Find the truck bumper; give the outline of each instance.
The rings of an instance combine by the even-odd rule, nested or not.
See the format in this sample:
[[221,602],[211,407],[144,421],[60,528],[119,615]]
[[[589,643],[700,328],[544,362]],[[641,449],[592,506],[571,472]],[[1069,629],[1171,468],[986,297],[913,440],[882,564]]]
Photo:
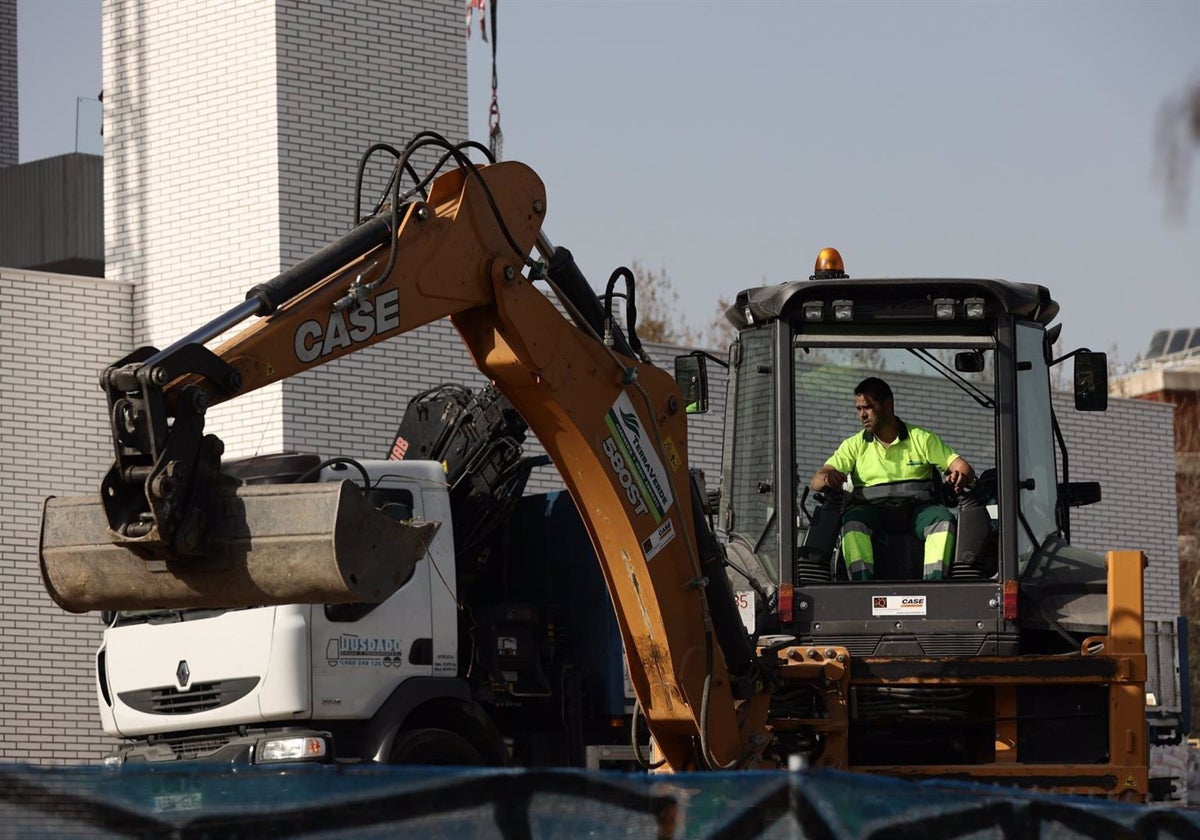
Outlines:
[[297,763],[331,763],[334,755],[332,734],[325,731],[296,728],[239,732],[213,732],[176,738],[165,736],[127,742],[103,758],[103,764],[110,767],[189,760],[238,765],[255,765]]

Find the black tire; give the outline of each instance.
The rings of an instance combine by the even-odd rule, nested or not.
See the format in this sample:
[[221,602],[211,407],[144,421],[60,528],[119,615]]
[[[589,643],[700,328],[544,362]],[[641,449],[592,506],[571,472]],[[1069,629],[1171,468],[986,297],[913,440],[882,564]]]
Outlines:
[[389,763],[410,765],[457,766],[482,766],[486,764],[479,750],[470,742],[456,733],[446,729],[430,728],[419,728],[398,733],[389,754]]

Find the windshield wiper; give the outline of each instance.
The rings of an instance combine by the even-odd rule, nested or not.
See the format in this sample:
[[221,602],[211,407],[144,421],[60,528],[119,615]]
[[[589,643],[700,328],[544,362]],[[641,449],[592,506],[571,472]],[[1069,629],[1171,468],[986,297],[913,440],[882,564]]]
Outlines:
[[962,377],[952,368],[923,348],[907,348],[908,352],[925,361],[974,400],[981,406],[988,409],[995,409],[994,399],[979,388]]

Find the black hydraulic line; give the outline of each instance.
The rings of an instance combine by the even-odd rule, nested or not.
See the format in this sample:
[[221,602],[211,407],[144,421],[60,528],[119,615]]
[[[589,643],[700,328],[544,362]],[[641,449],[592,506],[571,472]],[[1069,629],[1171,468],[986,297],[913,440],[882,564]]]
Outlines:
[[273,314],[278,307],[339,269],[377,247],[386,244],[392,234],[389,216],[381,215],[367,220],[341,237],[270,280],[252,287],[246,294],[246,300],[257,299],[259,306],[258,315],[263,316]]
[[[570,301],[596,335],[603,335],[605,318],[603,308],[600,301],[576,263],[571,252],[566,247],[558,246],[548,260],[547,273],[550,279]],[[614,350],[630,358],[636,358],[621,330],[614,326],[613,330]]]
[[636,333],[636,324],[635,277],[629,268],[622,266],[614,270],[607,284],[603,299],[605,318],[604,338],[606,342],[614,340],[615,336],[613,316],[613,302],[616,282],[620,279],[625,279],[625,293],[626,335],[629,345],[642,361],[649,363],[649,359],[644,353],[641,342]]

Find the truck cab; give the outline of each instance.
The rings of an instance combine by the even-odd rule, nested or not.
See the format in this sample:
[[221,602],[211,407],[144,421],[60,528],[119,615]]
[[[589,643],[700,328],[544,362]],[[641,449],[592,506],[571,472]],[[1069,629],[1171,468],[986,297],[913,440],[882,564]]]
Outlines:
[[[226,610],[146,610],[115,613],[97,655],[97,689],[102,726],[107,735],[130,740],[109,761],[207,758],[212,760],[255,761],[290,758],[331,759],[335,731],[341,748],[362,758],[387,758],[393,736],[385,723],[403,718],[397,707],[413,708],[432,696],[465,694],[458,686],[458,648],[452,519],[440,466],[429,462],[378,462],[366,463],[375,503],[394,517],[444,522],[408,581],[379,605],[288,605]],[[269,456],[228,465],[228,473],[251,483],[291,480],[321,460],[313,456]],[[352,475],[344,464],[334,464],[309,477],[337,482]],[[373,735],[368,722],[378,718]]]

